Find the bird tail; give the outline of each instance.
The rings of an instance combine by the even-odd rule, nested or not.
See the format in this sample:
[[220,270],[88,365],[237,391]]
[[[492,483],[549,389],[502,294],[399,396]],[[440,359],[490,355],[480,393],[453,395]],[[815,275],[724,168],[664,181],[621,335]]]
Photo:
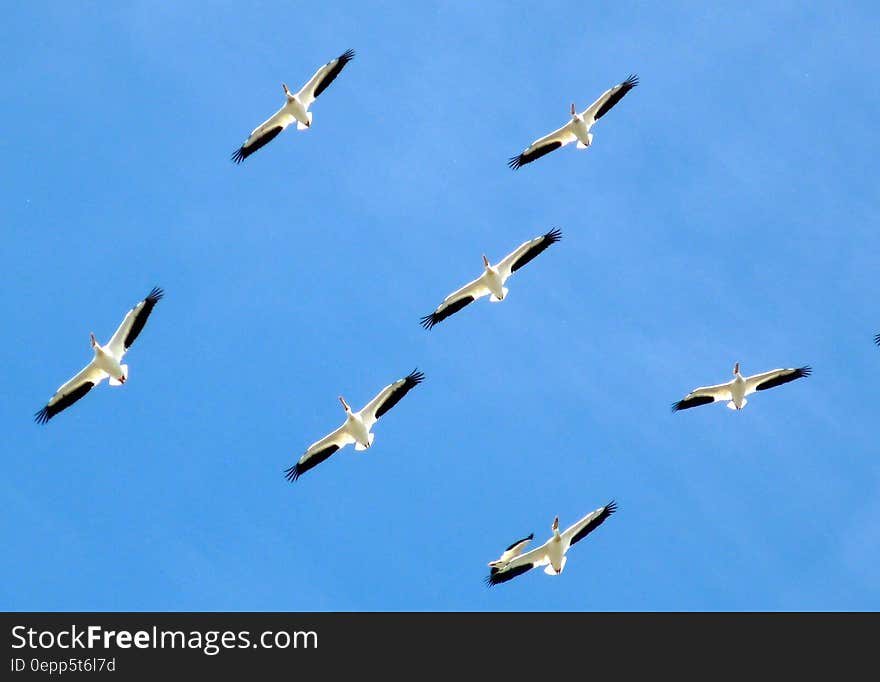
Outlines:
[[297,124],[297,130],[305,130],[311,126],[312,120],[312,112],[307,110],[306,115],[308,124],[304,124],[298,121]]
[[360,451],[367,449],[367,447],[372,446],[374,438],[374,433],[369,433],[368,437],[369,439],[369,445],[365,446],[359,443],[355,443],[355,450]]
[[[491,294],[489,300],[494,303],[500,302],[502,299],[497,298],[494,294]],[[505,299],[506,297],[509,291],[507,287],[502,287],[502,295]]]
[[557,572],[549,562],[544,569],[545,574],[554,576],[561,574],[565,567],[567,561],[567,557],[563,555],[558,574]]
[[[115,377],[109,376],[109,385],[113,386],[117,386],[122,385],[123,382],[119,381],[119,379]],[[123,374],[122,373],[123,378],[127,380],[128,376],[128,365],[124,363],[121,367]]]
[[587,143],[585,144],[579,140],[576,145],[577,150],[584,150],[588,148],[592,143],[593,136],[590,132],[587,135]]

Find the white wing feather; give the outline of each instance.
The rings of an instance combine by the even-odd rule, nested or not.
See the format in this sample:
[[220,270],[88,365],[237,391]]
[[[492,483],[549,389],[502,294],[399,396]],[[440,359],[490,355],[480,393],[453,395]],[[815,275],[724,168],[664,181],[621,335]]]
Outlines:
[[573,125],[573,121],[569,121],[564,125],[556,130],[532,142],[521,154],[526,155],[532,153],[536,149],[553,143],[559,141],[565,146],[578,139],[572,130]]
[[694,388],[683,400],[704,396],[713,397],[715,401],[727,401],[732,400],[732,395],[731,390],[732,382],[728,382],[723,384]]
[[376,413],[382,404],[387,400],[394,390],[401,386],[406,382],[406,378],[402,378],[385,387],[371,400],[362,408],[359,414],[368,430],[378,421]]
[[127,313],[122,322],[112,336],[107,345],[108,348],[119,361],[127,351],[124,347],[124,343],[138,313],[144,306],[145,302],[142,300],[131,309]]
[[549,541],[544,544],[516,557],[515,557],[499,570],[504,571],[518,567],[527,564],[533,564],[534,567],[537,567],[549,564],[549,559],[547,549]]
[[512,265],[535,245],[545,239],[545,235],[541,235],[533,239],[524,242],[513,251],[502,259],[496,267],[502,279],[505,280],[510,277]]
[[308,460],[314,453],[321,451],[331,445],[336,445],[341,449],[347,445],[356,443],[355,438],[346,430],[346,424],[344,424],[326,436],[310,445],[302,456],[299,461],[304,462]]
[[480,275],[478,278],[466,284],[459,289],[447,296],[438,307],[435,312],[440,312],[453,303],[464,298],[471,296],[476,300],[491,293],[485,282],[485,275]]
[[96,385],[109,375],[95,365],[94,360],[85,367],[73,377],[58,388],[52,398],[48,401],[47,405],[52,406],[62,398],[83,384],[91,382]]
[[243,146],[246,147],[250,146],[266,132],[279,126],[284,129],[295,122],[295,118],[289,111],[285,105],[253,130],[245,142]]

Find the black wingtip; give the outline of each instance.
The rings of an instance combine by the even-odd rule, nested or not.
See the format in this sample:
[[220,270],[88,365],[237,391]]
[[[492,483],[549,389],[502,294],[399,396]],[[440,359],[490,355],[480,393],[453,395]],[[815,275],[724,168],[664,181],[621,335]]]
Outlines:
[[301,472],[297,463],[291,467],[285,470],[285,479],[292,483],[297,480],[300,476],[302,472]]
[[711,396],[699,395],[701,396],[686,397],[672,404],[672,411],[675,412],[700,406],[713,403],[716,400]]
[[530,533],[529,535],[523,538],[519,539],[515,541],[505,548],[505,552],[511,550],[519,544],[528,541],[532,541],[534,538],[534,533]]
[[48,422],[50,418],[48,407],[49,406],[43,407],[43,408],[34,414],[34,421],[39,424],[44,424]]
[[503,581],[497,579],[499,571],[497,567],[492,567],[489,575],[484,578],[483,583],[488,587],[492,587],[499,584]]
[[415,368],[410,374],[405,377],[405,379],[410,385],[414,386],[420,384],[425,378],[424,373]]
[[536,565],[529,563],[512,568],[508,568],[502,571],[496,567],[492,567],[489,575],[483,580],[487,585],[491,587],[511,580],[533,569]]
[[161,287],[155,286],[153,288],[147,296],[145,300],[154,304],[161,300],[164,296],[165,292]]
[[353,49],[349,49],[337,58],[345,65],[347,63],[353,59],[355,55],[355,51]]
[[507,163],[508,167],[514,170],[518,170],[523,164],[522,158],[522,154],[512,157],[510,157]]
[[622,84],[630,88],[635,87],[639,85],[639,78],[637,74],[630,74],[629,76]]
[[604,509],[605,513],[609,515],[615,513],[617,509],[616,501],[612,500],[607,504],[606,504]]
[[875,345],[876,343],[879,347],[880,345],[880,333],[879,333],[875,335],[874,339]]
[[437,320],[435,314],[431,312],[431,314],[424,316],[420,319],[420,323],[426,330],[430,330],[437,324]]
[[812,373],[812,367],[808,365],[798,368],[795,373],[798,378],[809,377]]
[[547,232],[544,236],[547,241],[552,244],[557,242],[561,240],[562,236],[562,232],[560,228],[554,228]]

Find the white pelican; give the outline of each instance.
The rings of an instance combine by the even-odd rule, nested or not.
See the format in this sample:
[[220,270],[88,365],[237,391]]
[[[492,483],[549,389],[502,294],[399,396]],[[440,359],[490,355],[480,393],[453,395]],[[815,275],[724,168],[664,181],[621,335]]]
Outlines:
[[516,543],[503,554],[499,560],[490,563],[491,571],[486,580],[487,585],[491,586],[506,582],[536,567],[546,566],[544,573],[551,575],[559,575],[563,570],[567,561],[566,553],[570,547],[585,537],[605,521],[616,509],[616,502],[612,501],[588,514],[560,534],[558,517],[554,518],[551,528],[553,536],[540,546],[521,555],[522,546],[512,557],[505,556],[531,537]]
[[421,323],[427,330],[457,312],[478,298],[489,295],[492,302],[499,302],[506,297],[508,290],[504,285],[507,279],[520,268],[529,262],[551,245],[561,239],[562,231],[557,228],[523,243],[494,266],[490,264],[488,258],[483,254],[484,272],[476,279],[446,297],[434,312],[421,318]]
[[726,407],[736,410],[743,409],[748,402],[745,397],[759,391],[769,389],[810,375],[812,371],[810,365],[798,368],[781,368],[743,378],[740,372],[740,365],[738,361],[733,368],[734,380],[723,384],[696,388],[683,399],[673,403],[672,408],[673,412],[719,401],[729,401]]
[[353,50],[347,51],[319,68],[309,81],[295,94],[291,93],[286,84],[282,83],[282,87],[286,96],[286,103],[277,112],[251,132],[251,134],[240,148],[234,152],[231,158],[235,163],[239,163],[269,142],[296,120],[298,130],[304,130],[310,127],[312,120],[312,113],[309,108],[320,94],[331,84],[348,62],[352,60],[355,54]]
[[589,129],[633,88],[639,84],[638,76],[630,75],[626,80],[605,91],[601,96],[581,113],[577,113],[575,103],[571,104],[570,112],[571,120],[560,128],[533,142],[520,154],[509,159],[508,166],[514,170],[576,140],[578,149],[586,149],[592,144],[593,136]]
[[165,295],[161,288],[155,286],[145,299],[136,304],[127,314],[120,325],[105,346],[99,345],[94,334],[90,332],[90,344],[94,351],[94,356],[90,363],[71,379],[61,386],[42,409],[35,414],[35,422],[45,423],[54,416],[74,403],[85,395],[96,385],[109,376],[110,386],[117,386],[125,383],[128,377],[128,364],[120,364],[123,357],[140,333],[155,305]]
[[368,403],[359,412],[353,412],[343,397],[339,395],[339,400],[345,410],[347,420],[338,429],[308,447],[306,451],[295,465],[285,470],[287,480],[293,482],[305,472],[324,461],[341,448],[350,444],[355,444],[355,450],[360,451],[367,449],[372,445],[375,436],[370,431],[377,420],[393,407],[414,387],[424,380],[424,373],[414,370],[409,375],[385,387]]

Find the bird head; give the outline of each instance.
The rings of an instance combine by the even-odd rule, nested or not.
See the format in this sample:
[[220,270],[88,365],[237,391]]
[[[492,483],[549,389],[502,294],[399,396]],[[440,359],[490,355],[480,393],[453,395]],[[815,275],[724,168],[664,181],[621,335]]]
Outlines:
[[485,254],[483,255],[482,256],[482,260],[485,268],[488,269],[490,268],[490,264],[489,260]]
[[97,347],[98,345],[94,332],[90,332],[90,344],[93,349]]
[[575,104],[573,101],[570,108],[570,114],[574,119],[577,115]]
[[740,363],[736,361],[733,371],[734,376],[738,375],[740,371]]
[[347,413],[351,413],[350,407],[346,401],[345,401],[344,397],[340,395],[339,400],[342,405]]
[[553,522],[551,526],[551,530],[555,533],[558,532],[559,525],[558,516],[555,516]]

